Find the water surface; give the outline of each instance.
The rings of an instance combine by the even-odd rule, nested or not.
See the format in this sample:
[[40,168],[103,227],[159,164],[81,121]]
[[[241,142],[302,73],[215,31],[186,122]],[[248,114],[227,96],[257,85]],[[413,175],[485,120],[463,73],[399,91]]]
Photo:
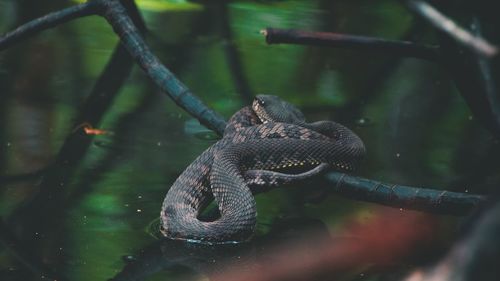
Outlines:
[[[117,38],[105,21],[97,17],[89,17],[43,32],[0,53],[0,213],[7,233],[13,236],[19,248],[14,249],[4,233],[0,247],[0,280],[34,280],[47,272],[73,280],[106,280],[116,276],[122,280],[175,280],[189,276],[193,268],[168,267],[184,255],[202,257],[200,261],[234,260],[247,254],[249,249],[262,249],[285,240],[290,229],[319,229],[322,234],[342,229],[344,222],[368,220],[376,205],[347,200],[328,192],[329,186],[319,182],[277,190],[258,196],[258,233],[253,243],[220,249],[188,246],[186,251],[177,243],[160,243],[147,226],[157,218],[164,195],[176,178],[195,157],[216,141],[216,136],[179,108],[155,87],[139,68],[135,67],[99,124],[91,125],[108,133],[94,137],[83,159],[62,169],[60,173],[72,172],[68,180],[40,188],[43,176],[59,152],[68,135],[76,129],[74,120],[117,44]],[[363,140],[368,150],[366,160],[356,173],[364,177],[402,184],[481,193],[491,190],[500,180],[497,170],[500,153],[498,144],[473,116],[445,71],[435,64],[416,59],[398,59],[389,54],[286,45],[267,45],[258,31],[266,27],[295,28],[377,36],[393,39],[409,38],[429,43],[436,41],[430,29],[422,28],[405,9],[393,1],[317,1],[235,1],[225,4],[204,4],[181,1],[138,1],[149,30],[147,41],[155,53],[184,83],[208,105],[228,118],[257,93],[275,94],[295,104],[304,111],[309,120],[332,119],[351,127]],[[0,33],[6,32],[32,18],[68,5],[66,1],[16,1],[0,0]],[[137,260],[155,264],[140,274],[127,276],[120,273],[128,262]],[[192,262],[202,270],[216,270],[208,264]],[[27,253],[30,259],[15,256],[17,250]],[[230,53],[238,55],[236,63]]]

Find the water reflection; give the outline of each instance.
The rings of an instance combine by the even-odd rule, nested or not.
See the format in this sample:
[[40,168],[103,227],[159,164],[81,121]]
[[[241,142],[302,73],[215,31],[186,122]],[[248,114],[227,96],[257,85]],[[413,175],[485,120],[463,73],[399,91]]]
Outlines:
[[287,219],[278,221],[271,226],[268,234],[256,237],[248,242],[229,244],[212,245],[175,240],[163,239],[137,251],[137,255],[125,256],[121,259],[127,262],[121,271],[111,279],[116,281],[149,280],[158,272],[163,272],[162,276],[182,276],[181,280],[191,280],[195,276],[204,276],[210,279],[223,273],[233,267],[245,270],[255,270],[259,265],[266,262],[272,249],[278,249],[284,245],[296,245],[314,237],[314,241],[310,241],[310,245],[314,245],[316,239],[321,240],[329,238],[329,233],[325,224],[319,220],[311,219]]
[[[112,103],[95,127],[113,131],[113,136],[95,136],[91,145],[78,161],[63,164],[53,171],[64,183],[54,179],[42,191],[38,185],[73,129],[83,104],[117,44],[117,39],[105,21],[93,17],[73,22],[36,36],[0,53],[0,215],[6,219],[7,229],[32,260],[72,280],[104,280],[120,270],[117,280],[173,279],[183,271],[170,267],[175,263],[195,264],[202,274],[213,274],[228,261],[246,263],[237,257],[255,257],[248,263],[265,261],[260,251],[293,239],[286,234],[302,236],[292,228],[306,229],[305,223],[317,224],[319,235],[326,235],[323,222],[331,228],[337,228],[347,216],[364,217],[374,206],[326,195],[325,185],[317,182],[272,191],[257,197],[259,234],[249,244],[218,246],[186,245],[181,242],[157,242],[138,251],[153,240],[142,230],[151,219],[158,216],[162,200],[173,181],[192,160],[215,141],[215,135],[200,127],[170,100],[159,93],[142,72],[136,69],[126,79]],[[472,115],[444,70],[435,65],[412,59],[393,59],[390,54],[378,55],[347,50],[266,44],[258,30],[269,26],[331,31],[425,41],[434,37],[427,26],[421,26],[397,1],[373,1],[286,0],[282,1],[216,1],[196,1],[193,8],[184,1],[162,1],[169,5],[156,10],[151,0],[141,11],[149,28],[148,43],[161,60],[208,105],[228,117],[242,106],[252,93],[276,94],[300,107],[310,120],[332,119],[353,128],[364,139],[369,155],[358,173],[365,177],[406,184],[438,186],[452,190],[482,193],[495,189],[500,182],[500,146]],[[68,5],[66,0],[20,1],[0,0],[0,34],[32,18]],[[36,280],[41,275],[22,260],[4,244],[0,249],[0,280]],[[299,217],[313,217],[319,220],[284,222],[282,227],[276,221],[288,215]],[[119,256],[131,253],[131,261],[123,268]],[[105,87],[117,82],[116,77],[103,80]],[[90,140],[88,135],[76,135],[81,144]],[[30,205],[31,199],[38,194],[39,203]]]

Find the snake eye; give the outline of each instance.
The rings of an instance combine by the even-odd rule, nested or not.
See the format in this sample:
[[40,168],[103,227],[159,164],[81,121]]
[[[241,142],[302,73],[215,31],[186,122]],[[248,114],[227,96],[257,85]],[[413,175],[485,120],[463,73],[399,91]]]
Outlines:
[[264,106],[265,103],[264,100],[263,100],[260,98],[256,98],[257,101],[260,106]]

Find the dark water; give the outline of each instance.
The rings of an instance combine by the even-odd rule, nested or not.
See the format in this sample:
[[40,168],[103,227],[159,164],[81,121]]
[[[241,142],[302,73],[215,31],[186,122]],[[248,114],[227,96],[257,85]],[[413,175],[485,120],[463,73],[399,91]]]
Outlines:
[[[201,261],[232,259],[283,240],[281,234],[310,226],[323,232],[340,230],[345,222],[369,219],[376,205],[346,200],[328,192],[329,185],[312,184],[277,190],[258,196],[258,233],[255,243],[221,250],[191,246],[185,252],[178,243],[160,245],[147,226],[158,217],[163,197],[174,180],[193,159],[216,140],[215,135],[201,126],[157,89],[136,66],[99,124],[91,124],[109,133],[94,137],[83,158],[58,170],[60,174],[71,173],[65,181],[41,185],[48,180],[43,178],[68,135],[75,130],[74,120],[116,45],[117,39],[106,22],[96,16],[69,23],[23,41],[0,54],[0,215],[3,221],[0,248],[0,280],[30,280],[51,272],[70,280],[106,280],[118,275],[123,280],[174,280],[189,276],[190,269],[166,268],[185,255],[202,257]],[[183,1],[138,1],[150,32],[146,39],[160,59],[209,106],[227,117],[247,103],[249,96],[258,93],[275,94],[299,106],[310,120],[331,119],[343,123],[360,135],[369,151],[366,160],[356,173],[365,177],[402,184],[480,193],[493,189],[500,181],[498,170],[500,151],[498,144],[471,113],[445,70],[435,64],[415,59],[398,59],[389,54],[285,45],[267,45],[258,31],[266,27],[299,28],[434,42],[434,33],[394,1],[317,1],[234,1],[227,5],[190,3]],[[66,1],[16,1],[0,0],[0,34],[32,18],[67,5]],[[126,264],[123,257],[136,263],[128,277],[120,273]],[[194,265],[195,269],[207,270],[208,264]],[[374,275],[369,279],[358,280],[380,280]],[[238,55],[236,63],[230,53]],[[146,269],[140,270],[143,259]]]

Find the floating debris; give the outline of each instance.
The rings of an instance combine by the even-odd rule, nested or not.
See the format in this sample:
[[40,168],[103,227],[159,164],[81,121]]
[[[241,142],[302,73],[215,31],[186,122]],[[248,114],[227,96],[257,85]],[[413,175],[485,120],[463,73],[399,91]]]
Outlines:
[[373,125],[373,124],[372,120],[366,117],[362,117],[362,118],[357,119],[355,122],[356,125],[361,127],[365,127]]

